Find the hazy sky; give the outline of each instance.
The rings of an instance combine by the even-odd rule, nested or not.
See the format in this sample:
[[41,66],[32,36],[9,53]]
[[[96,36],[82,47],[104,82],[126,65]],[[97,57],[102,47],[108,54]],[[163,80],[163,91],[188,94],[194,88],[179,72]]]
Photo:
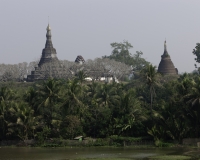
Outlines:
[[50,25],[52,29],[52,42],[57,51],[57,55],[59,59],[66,59],[74,62],[77,55],[82,55],[85,60],[103,56],[104,55],[110,55],[112,50],[110,46],[111,42],[122,42],[127,39],[134,47],[131,51],[132,55],[137,51],[142,51],[145,59],[158,66],[164,50],[164,41],[166,37],[168,51],[175,66],[181,72],[191,72],[194,68],[194,57],[192,50],[200,40],[200,0],[0,0],[0,63],[8,63],[12,64],[22,62],[28,62],[36,60],[40,58],[43,49],[45,45],[46,37],[46,28],[48,24],[48,15],[50,18]]

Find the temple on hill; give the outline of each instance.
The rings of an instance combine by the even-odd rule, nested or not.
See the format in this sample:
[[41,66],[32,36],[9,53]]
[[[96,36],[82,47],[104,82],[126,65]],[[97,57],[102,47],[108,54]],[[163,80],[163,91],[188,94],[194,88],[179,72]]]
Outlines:
[[63,75],[61,74],[65,74],[64,69],[64,68],[60,63],[57,57],[56,49],[54,48],[53,47],[52,41],[51,38],[51,29],[49,25],[49,23],[46,29],[47,30],[46,37],[46,42],[45,47],[42,51],[42,55],[39,62],[37,68],[36,66],[34,71],[31,71],[31,75],[28,75],[26,80],[30,82],[40,80],[47,79],[51,77],[55,77],[59,78],[58,75],[61,76]]
[[176,67],[175,69],[173,62],[172,62],[169,54],[168,54],[166,42],[165,40],[164,45],[164,52],[162,56],[161,55],[161,60],[158,67],[158,72],[164,75],[177,75],[178,73],[178,71]]

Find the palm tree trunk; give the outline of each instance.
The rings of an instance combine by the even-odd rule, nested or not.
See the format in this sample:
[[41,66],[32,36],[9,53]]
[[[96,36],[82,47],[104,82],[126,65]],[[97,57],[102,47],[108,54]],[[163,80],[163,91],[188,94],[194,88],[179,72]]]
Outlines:
[[150,90],[151,98],[151,110],[150,108],[151,112],[150,110],[150,117],[152,121],[153,119],[153,111],[152,113],[153,107],[153,91],[151,86],[151,92]]
[[49,125],[51,129],[53,128],[52,125],[52,118],[53,120],[52,115],[52,104],[51,107],[50,116]]
[[151,94],[151,110],[152,112],[152,108],[153,96],[151,92]]
[[199,127],[198,122],[198,117],[197,115],[196,122],[196,138],[198,138]]
[[150,86],[150,91],[151,103],[151,113],[152,111],[153,99],[153,93],[152,86]]

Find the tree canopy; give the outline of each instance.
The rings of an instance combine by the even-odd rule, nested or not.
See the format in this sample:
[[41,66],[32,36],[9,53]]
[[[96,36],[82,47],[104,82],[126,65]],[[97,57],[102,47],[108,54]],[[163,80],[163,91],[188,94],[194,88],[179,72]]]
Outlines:
[[115,42],[110,44],[112,49],[113,49],[111,55],[109,56],[105,56],[102,58],[107,58],[112,59],[119,62],[125,63],[127,65],[132,66],[132,67],[134,71],[138,71],[142,69],[143,67],[149,63],[145,59],[141,57],[143,54],[144,53],[140,51],[136,51],[136,53],[132,55],[130,51],[133,47],[128,41],[124,41],[119,43]]

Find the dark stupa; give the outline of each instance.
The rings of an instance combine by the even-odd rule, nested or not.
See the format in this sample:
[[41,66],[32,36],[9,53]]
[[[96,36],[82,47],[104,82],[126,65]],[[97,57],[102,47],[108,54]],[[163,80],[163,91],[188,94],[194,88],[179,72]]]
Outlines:
[[45,47],[42,51],[42,55],[38,64],[38,67],[35,67],[35,70],[30,72],[32,74],[27,76],[27,81],[31,82],[34,81],[38,80],[47,79],[51,77],[57,77],[63,74],[64,73],[63,69],[64,69],[62,65],[60,63],[56,55],[56,50],[53,46],[51,39],[51,29],[49,25],[48,23],[46,37],[46,42]]
[[158,67],[158,72],[164,75],[177,75],[178,73],[178,71],[176,67],[175,69],[173,62],[171,60],[170,56],[167,51],[166,40],[164,43],[164,52],[162,56],[161,55],[161,60]]
[[51,38],[51,29],[49,25],[49,23],[47,27],[46,31],[47,29],[46,38],[46,42],[45,47],[42,52],[42,56],[40,60],[38,65],[39,67],[45,63],[53,61],[58,61],[58,59],[56,55],[57,53],[56,54],[56,50],[57,49],[53,48],[53,46]]

